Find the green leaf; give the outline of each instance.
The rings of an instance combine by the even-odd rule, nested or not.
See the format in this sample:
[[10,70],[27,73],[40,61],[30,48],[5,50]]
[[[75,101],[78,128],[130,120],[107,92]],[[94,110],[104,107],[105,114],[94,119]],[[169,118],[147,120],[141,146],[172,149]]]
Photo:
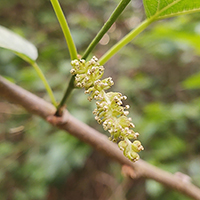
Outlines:
[[200,72],[197,73],[189,77],[185,80],[183,82],[183,87],[186,89],[200,89]]
[[154,20],[157,20],[172,17],[183,14],[187,14],[191,13],[198,12],[200,11],[200,0],[143,0],[145,11],[148,19],[149,18],[154,18]]
[[36,47],[32,44],[23,38],[6,28],[2,26],[0,26],[0,47],[7,49],[12,51],[24,60],[30,63],[34,63],[38,56],[38,53]]

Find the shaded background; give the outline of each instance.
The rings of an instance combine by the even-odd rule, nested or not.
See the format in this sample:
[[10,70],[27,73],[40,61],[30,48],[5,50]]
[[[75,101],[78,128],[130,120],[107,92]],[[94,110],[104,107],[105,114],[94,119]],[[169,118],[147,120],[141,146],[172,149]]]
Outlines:
[[[199,14],[194,14],[156,22],[130,44],[125,47],[105,65],[105,77],[112,76],[115,82],[112,90],[121,92],[129,98],[125,103],[131,105],[130,114],[146,150],[139,154],[143,159],[156,166],[173,173],[179,171],[190,176],[194,184],[200,186],[200,97],[200,66],[200,18]],[[132,180],[121,175],[121,166],[95,151],[85,144],[66,133],[50,126],[41,119],[29,114],[22,108],[1,100],[0,105],[0,199],[13,200],[96,200],[159,200],[178,199],[185,200],[189,199],[182,195],[166,188],[152,180]],[[45,74],[55,94],[57,100],[60,100],[69,80],[71,70],[69,55],[61,30],[49,1],[33,0],[0,0],[0,24],[14,31],[35,44],[39,51],[38,63]],[[80,54],[82,53],[106,20],[120,0],[87,0],[62,0],[61,3],[68,20],[72,34]],[[43,85],[32,67],[7,50],[0,49],[0,74],[24,88],[49,101]],[[145,17],[142,1],[133,0],[93,52],[97,57],[101,57],[108,49],[133,28],[137,26]],[[95,107],[95,102],[89,103],[86,96],[82,90],[76,90],[72,94],[68,102],[67,108],[74,116],[98,130],[108,135],[95,121],[92,111]]]

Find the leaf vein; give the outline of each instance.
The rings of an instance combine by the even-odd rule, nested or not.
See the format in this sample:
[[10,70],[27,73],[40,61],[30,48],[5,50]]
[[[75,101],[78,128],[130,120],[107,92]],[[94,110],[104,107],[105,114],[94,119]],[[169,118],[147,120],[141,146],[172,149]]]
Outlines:
[[158,12],[159,13],[156,13],[155,17],[159,15],[163,12],[170,8],[174,5],[180,2],[182,0],[177,0],[175,1],[170,4],[169,4]]
[[190,14],[191,13],[200,11],[200,8],[196,9],[195,7],[195,9],[185,10],[174,13],[168,14],[158,17],[158,19],[163,19],[167,17],[165,16],[169,17],[178,16],[176,15],[185,14]]

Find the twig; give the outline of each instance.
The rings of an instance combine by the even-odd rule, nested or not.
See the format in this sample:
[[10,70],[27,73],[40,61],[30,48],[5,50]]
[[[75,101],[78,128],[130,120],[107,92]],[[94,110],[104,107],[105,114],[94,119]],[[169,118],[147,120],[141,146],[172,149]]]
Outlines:
[[108,156],[123,165],[127,165],[132,167],[137,177],[142,177],[154,180],[164,185],[180,192],[188,196],[193,199],[200,200],[200,189],[194,185],[190,183],[182,181],[180,178],[170,173],[149,164],[141,159],[135,163],[133,163],[123,156],[117,145],[108,140],[106,136],[102,134],[85,124],[79,121],[69,114],[67,110],[64,111],[64,115],[61,118],[54,116],[56,110],[54,106],[33,94],[12,83],[8,82],[7,80],[0,76],[0,97],[2,97],[9,101],[22,106],[29,112],[39,116],[50,122],[52,125],[64,130],[88,144],[99,151],[103,152],[107,156]]

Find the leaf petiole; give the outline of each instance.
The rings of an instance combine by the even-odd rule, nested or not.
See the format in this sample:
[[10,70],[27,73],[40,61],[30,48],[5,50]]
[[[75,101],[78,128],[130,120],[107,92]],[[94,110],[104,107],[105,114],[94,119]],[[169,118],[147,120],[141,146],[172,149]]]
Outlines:
[[104,65],[110,58],[116,54],[119,50],[130,42],[145,29],[154,21],[154,18],[149,18],[151,19],[147,19],[143,21],[140,25],[133,30],[123,38],[116,44],[110,49],[99,59],[99,63],[102,65]]
[[76,47],[74,43],[73,39],[71,35],[70,30],[64,15],[60,5],[58,1],[59,0],[50,0],[52,4],[53,8],[55,12],[61,27],[66,40],[67,44],[70,54],[71,60],[73,60],[77,58],[77,52]]
[[92,41],[89,45],[85,52],[84,53],[82,57],[82,59],[86,59],[91,52],[95,47],[104,35],[110,28],[117,19],[119,16],[123,11],[131,0],[121,0],[120,2],[109,18],[100,30]]
[[57,107],[57,103],[51,88],[48,83],[43,73],[40,68],[36,62],[29,62],[34,68],[36,71],[38,75],[42,81],[50,98],[52,103],[55,107]]

